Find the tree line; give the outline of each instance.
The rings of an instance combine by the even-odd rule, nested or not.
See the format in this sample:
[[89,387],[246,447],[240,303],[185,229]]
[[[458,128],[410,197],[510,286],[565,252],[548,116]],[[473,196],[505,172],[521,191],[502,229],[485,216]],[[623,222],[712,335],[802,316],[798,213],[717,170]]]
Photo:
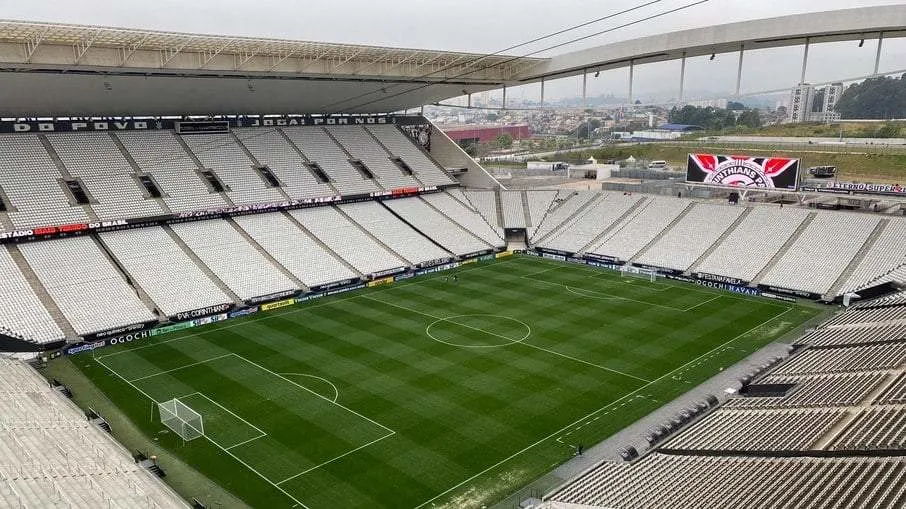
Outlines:
[[860,83],[853,84],[846,88],[836,106],[836,110],[840,113],[843,119],[883,119],[906,118],[906,73],[899,78],[882,76],[868,79]]
[[710,107],[705,108],[688,105],[681,108],[673,107],[670,112],[668,118],[671,123],[694,125],[710,130],[721,130],[738,126],[755,128],[761,126],[762,122],[758,110],[738,108],[742,104],[734,103],[735,110]]

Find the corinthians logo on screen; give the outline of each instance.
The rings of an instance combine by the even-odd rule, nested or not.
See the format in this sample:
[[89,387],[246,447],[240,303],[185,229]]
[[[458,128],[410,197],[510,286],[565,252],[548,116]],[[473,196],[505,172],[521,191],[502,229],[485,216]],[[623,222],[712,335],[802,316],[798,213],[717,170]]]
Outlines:
[[687,182],[736,187],[774,188],[795,190],[798,182],[799,159],[740,156],[733,156],[709,154],[689,154],[687,170]]

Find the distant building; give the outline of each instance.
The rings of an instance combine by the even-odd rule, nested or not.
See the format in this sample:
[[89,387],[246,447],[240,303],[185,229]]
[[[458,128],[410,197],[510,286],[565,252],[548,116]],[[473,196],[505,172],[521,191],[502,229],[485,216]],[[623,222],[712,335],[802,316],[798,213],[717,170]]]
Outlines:
[[[792,123],[811,122],[822,122],[827,123],[840,121],[840,114],[835,110],[844,90],[843,83],[835,83],[818,90],[813,86],[807,83],[802,83],[791,89],[790,104],[788,108],[788,122]],[[815,107],[815,98],[819,90],[824,94],[821,102],[819,111],[812,111]]]
[[686,101],[684,105],[692,106],[702,108],[707,108],[709,107],[719,109],[726,109],[728,106],[728,99],[710,99],[706,100],[700,100]]
[[815,88],[811,84],[805,83],[801,83],[794,87],[791,92],[790,103],[788,110],[788,121],[791,123],[799,123],[808,121],[812,110],[815,93]]
[[462,146],[466,146],[475,143],[485,143],[493,141],[501,134],[508,134],[515,140],[529,138],[533,135],[528,125],[495,126],[466,125],[468,126],[440,126],[441,129],[454,141]]

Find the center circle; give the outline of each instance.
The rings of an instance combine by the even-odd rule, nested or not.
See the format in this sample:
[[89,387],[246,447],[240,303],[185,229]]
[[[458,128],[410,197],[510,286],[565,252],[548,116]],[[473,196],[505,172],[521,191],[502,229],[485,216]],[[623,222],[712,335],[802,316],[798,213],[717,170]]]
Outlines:
[[532,331],[530,326],[520,320],[500,315],[486,314],[464,314],[444,318],[436,320],[427,326],[425,332],[427,336],[438,342],[453,346],[467,348],[497,348],[522,342],[529,337]]

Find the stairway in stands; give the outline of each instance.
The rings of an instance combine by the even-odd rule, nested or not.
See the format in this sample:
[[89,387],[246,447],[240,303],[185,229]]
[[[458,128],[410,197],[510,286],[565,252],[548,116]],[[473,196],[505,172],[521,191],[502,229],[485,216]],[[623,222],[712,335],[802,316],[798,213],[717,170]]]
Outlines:
[[752,211],[752,207],[747,207],[714,243],[693,263],[685,273],[686,275],[693,274],[704,261],[722,244],[724,240],[732,234],[741,223],[745,220]]
[[112,265],[116,268],[118,273],[124,280],[135,292],[143,304],[162,322],[166,321],[166,316],[137,281],[118,260],[103,241],[97,234],[89,235],[103,254]]
[[8,250],[11,257],[18,267],[23,276],[43,305],[67,339],[76,339],[78,335],[70,323],[59,308],[24,257],[16,244],[7,244]]
[[408,267],[412,267],[416,265],[391,248],[356,221],[338,206],[332,205],[332,207],[352,225],[359,229],[366,236],[390,253],[402,263]]
[[350,271],[360,277],[365,277],[362,273],[332,249],[318,237],[311,232],[295,217],[287,211],[283,211],[282,214],[289,219],[291,223],[314,242],[318,244],[321,248],[332,255],[337,261],[337,262],[342,264]]
[[584,195],[579,193],[574,193],[567,198],[556,207],[552,207],[547,214],[542,225],[547,226],[547,223],[557,220],[552,218],[556,211],[562,208],[568,204],[573,204],[572,200],[577,200],[588,199],[571,214],[562,220],[555,223],[552,228],[539,238],[531,240],[533,245],[539,245],[549,238],[559,233],[559,232],[564,225],[572,223],[574,218],[581,216],[586,210],[599,200],[605,199],[606,194],[596,194],[587,199],[588,195]]
[[653,246],[669,231],[685,217],[692,209],[695,205],[695,202],[690,202],[675,218],[648,243],[627,261],[627,265],[630,265],[643,255]]
[[228,222],[238,233],[245,241],[257,251],[276,268],[300,288],[306,291],[310,291],[307,285],[306,285],[280,263],[266,250],[256,241],[231,217],[227,217],[223,219]]
[[236,305],[243,305],[243,300],[237,295],[201,260],[193,250],[189,248],[180,236],[173,231],[169,225],[162,225],[161,227],[179,247],[206,276],[223,292],[232,299]]
[[842,287],[847,281],[866,256],[868,254],[891,220],[889,219],[881,219],[878,223],[875,228],[859,250],[828,291],[823,297],[824,300],[831,300],[837,296]]
[[758,273],[748,286],[752,287],[756,287],[760,282],[770,271],[774,266],[787,252],[796,242],[809,225],[817,216],[817,212],[811,212],[803,221],[786,242],[759,273]]
[[580,249],[579,253],[585,253],[589,249],[597,245],[603,238],[617,227],[621,225],[637,210],[649,201],[650,198],[645,197],[641,197],[617,219],[603,230],[592,240]]
[[[58,170],[65,179],[72,180],[77,180],[69,172],[56,150],[44,134],[37,134],[38,138]],[[85,204],[81,206],[90,220],[93,221],[99,221],[98,217],[90,204]],[[84,191],[88,194],[88,190],[82,185]]]

